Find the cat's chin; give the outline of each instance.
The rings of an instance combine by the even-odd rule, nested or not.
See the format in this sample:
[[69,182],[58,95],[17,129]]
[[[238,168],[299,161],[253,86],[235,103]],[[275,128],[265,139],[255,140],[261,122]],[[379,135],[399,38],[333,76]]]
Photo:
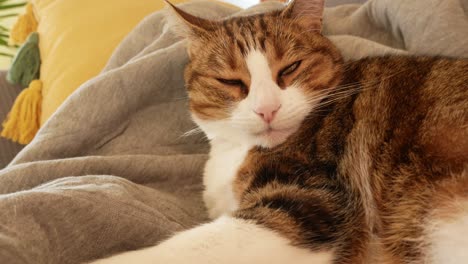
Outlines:
[[262,132],[254,134],[255,142],[256,145],[259,145],[266,148],[272,148],[284,142],[290,135],[294,133],[296,129],[291,128],[289,129],[268,129]]

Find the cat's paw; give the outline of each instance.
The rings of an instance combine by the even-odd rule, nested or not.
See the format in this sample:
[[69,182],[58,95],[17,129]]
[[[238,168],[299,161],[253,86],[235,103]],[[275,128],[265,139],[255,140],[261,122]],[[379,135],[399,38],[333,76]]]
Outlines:
[[231,215],[236,209],[237,211],[238,206],[237,202],[232,193],[232,191],[228,191],[224,192],[224,195],[214,194],[204,191],[203,197],[210,219],[216,219],[223,215]]
[[216,219],[228,213],[222,205],[220,206],[216,206],[209,208],[208,209],[208,215],[210,219]]

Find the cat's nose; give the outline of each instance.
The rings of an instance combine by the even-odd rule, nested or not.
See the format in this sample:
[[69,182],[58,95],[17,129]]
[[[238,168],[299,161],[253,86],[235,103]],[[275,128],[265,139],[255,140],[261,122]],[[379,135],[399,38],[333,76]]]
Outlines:
[[272,122],[275,117],[277,113],[280,109],[281,108],[281,104],[274,104],[270,105],[263,105],[255,108],[253,111],[264,120],[268,124]]

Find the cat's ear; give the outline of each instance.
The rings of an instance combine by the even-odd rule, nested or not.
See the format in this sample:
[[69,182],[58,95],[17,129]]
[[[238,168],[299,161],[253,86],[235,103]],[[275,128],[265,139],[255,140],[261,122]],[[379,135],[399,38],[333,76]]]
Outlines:
[[292,0],[285,9],[282,13],[283,16],[294,19],[306,28],[313,30],[322,31],[322,20],[324,9],[324,4],[325,0]]
[[169,1],[165,0],[169,7],[170,14],[168,14],[168,18],[170,26],[173,27],[178,34],[185,37],[195,37],[199,36],[204,33],[207,33],[215,29],[217,22],[201,18],[188,13],[177,7],[171,3]]

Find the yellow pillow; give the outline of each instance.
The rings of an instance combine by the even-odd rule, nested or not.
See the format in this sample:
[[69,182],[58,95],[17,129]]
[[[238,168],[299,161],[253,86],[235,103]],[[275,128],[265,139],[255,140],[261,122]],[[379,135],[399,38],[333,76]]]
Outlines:
[[[42,125],[71,93],[86,81],[95,76],[102,70],[114,50],[124,37],[147,15],[165,6],[164,0],[31,0],[38,21],[39,45],[42,61],[40,78],[43,83],[42,97],[42,111],[40,121]],[[186,0],[172,0],[171,3],[180,3]]]

